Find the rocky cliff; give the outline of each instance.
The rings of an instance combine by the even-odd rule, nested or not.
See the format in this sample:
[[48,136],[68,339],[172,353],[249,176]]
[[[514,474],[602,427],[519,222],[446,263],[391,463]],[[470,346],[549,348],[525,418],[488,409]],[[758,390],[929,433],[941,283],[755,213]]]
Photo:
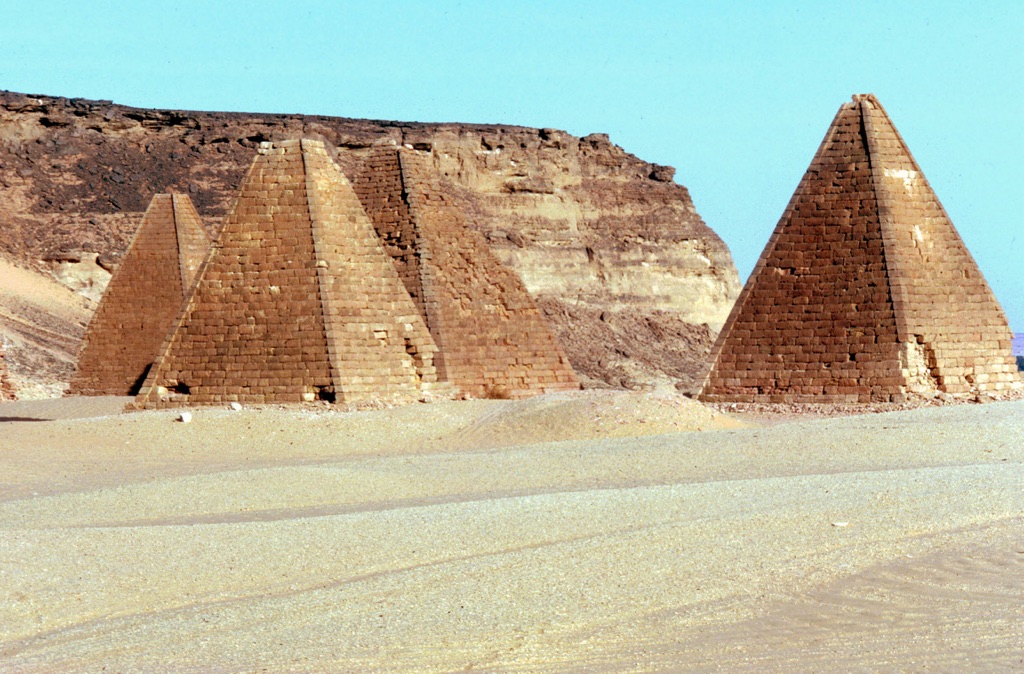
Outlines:
[[686,387],[692,385],[714,331],[723,323],[740,286],[727,246],[698,216],[686,188],[673,182],[674,168],[643,162],[597,133],[580,139],[560,130],[491,125],[388,122],[315,116],[147,110],[93,101],[0,92],[0,253],[22,265],[45,269],[95,296],[104,279],[97,269],[115,266],[153,194],[172,190],[188,193],[214,235],[258,143],[302,136],[324,141],[345,173],[354,173],[372,146],[392,143],[427,152],[444,183],[500,257],[519,273],[566,343],[570,359],[587,383],[631,386],[668,376]]

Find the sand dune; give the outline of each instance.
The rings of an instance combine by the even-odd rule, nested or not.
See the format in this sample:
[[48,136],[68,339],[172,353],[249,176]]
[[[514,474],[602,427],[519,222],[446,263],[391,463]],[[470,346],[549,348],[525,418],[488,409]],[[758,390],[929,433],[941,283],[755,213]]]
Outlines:
[[0,658],[4,671],[360,671],[635,671],[1009,670],[1024,667],[1024,546],[1024,401],[742,427],[687,399],[663,395],[590,392],[519,401],[452,402],[355,413],[315,409],[197,410],[191,424],[176,423],[171,411],[75,419],[0,423]]

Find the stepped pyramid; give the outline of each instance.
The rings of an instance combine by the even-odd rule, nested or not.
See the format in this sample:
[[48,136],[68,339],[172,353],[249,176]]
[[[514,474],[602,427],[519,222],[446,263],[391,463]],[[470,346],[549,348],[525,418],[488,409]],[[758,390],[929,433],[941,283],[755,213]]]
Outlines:
[[318,141],[294,140],[274,144],[264,143],[242,183],[239,195],[185,305],[169,334],[136,402],[141,406],[154,407],[188,404],[291,402],[321,399],[341,402],[417,399],[437,376],[432,362],[436,347],[348,182]]
[[873,95],[857,95],[839,110],[736,303],[712,350],[712,367],[699,397],[711,401],[840,402],[899,401],[909,394],[1003,392],[1023,386],[1011,350],[1011,335],[1005,315],[906,145]]
[[373,152],[352,184],[440,351],[435,360],[440,380],[449,382],[474,397],[521,397],[556,390],[573,390],[581,388],[565,355],[516,273],[499,262],[482,235],[468,227],[462,213],[440,189],[425,156],[398,148],[380,148]]
[[9,376],[6,360],[6,356],[2,340],[0,340],[0,401],[7,400],[14,400],[16,397],[16,389]]
[[177,316],[202,261],[210,247],[210,240],[190,199],[183,194],[159,194],[154,196],[126,253],[110,282],[87,330],[75,373],[70,384],[69,393],[79,395],[136,395],[162,343],[164,336]]

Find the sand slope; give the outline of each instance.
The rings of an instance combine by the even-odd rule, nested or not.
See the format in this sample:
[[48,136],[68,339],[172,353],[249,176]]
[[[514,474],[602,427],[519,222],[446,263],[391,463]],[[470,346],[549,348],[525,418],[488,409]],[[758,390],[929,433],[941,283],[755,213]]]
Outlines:
[[[725,423],[692,401],[649,395],[579,393],[524,401],[452,402],[350,414],[303,409],[199,410],[187,426],[166,412],[0,425],[0,658],[4,671],[400,671],[819,671],[830,668],[877,670],[1008,670],[1024,667],[1024,469],[1024,402],[942,408],[699,432]],[[621,438],[598,437],[599,426],[614,426]]]
[[0,339],[8,346],[8,357],[11,374],[19,388],[18,397],[24,399],[60,395],[74,368],[74,363],[84,331],[94,309],[91,302],[62,285],[51,277],[13,264],[0,255]]

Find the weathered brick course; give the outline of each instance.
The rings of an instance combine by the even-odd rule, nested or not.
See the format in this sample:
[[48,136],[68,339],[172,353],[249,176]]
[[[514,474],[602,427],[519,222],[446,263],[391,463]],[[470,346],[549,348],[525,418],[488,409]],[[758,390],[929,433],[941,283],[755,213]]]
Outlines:
[[515,272],[500,263],[481,234],[468,227],[464,216],[439,186],[427,155],[398,148],[379,148],[368,159],[352,183],[440,351],[436,359],[439,379],[453,384],[470,396],[522,397],[554,390],[579,389],[578,381],[562,349]]
[[263,145],[242,183],[240,194],[208,259],[138,398],[139,404],[151,407],[185,404],[295,402],[321,399],[349,402],[416,399],[437,380],[432,358],[437,349],[349,183],[318,141],[297,140]]
[[701,399],[729,401],[832,402],[899,400],[908,394],[1003,392],[1024,386],[1008,346],[1011,335],[1004,313],[900,135],[874,96],[861,94],[840,109],[768,243],[711,352],[712,366],[702,388]]
[[181,194],[159,194],[154,196],[126,253],[110,282],[86,333],[75,373],[70,383],[69,393],[79,395],[136,395],[166,335],[176,318],[198,270],[210,247],[209,238],[189,197]]

